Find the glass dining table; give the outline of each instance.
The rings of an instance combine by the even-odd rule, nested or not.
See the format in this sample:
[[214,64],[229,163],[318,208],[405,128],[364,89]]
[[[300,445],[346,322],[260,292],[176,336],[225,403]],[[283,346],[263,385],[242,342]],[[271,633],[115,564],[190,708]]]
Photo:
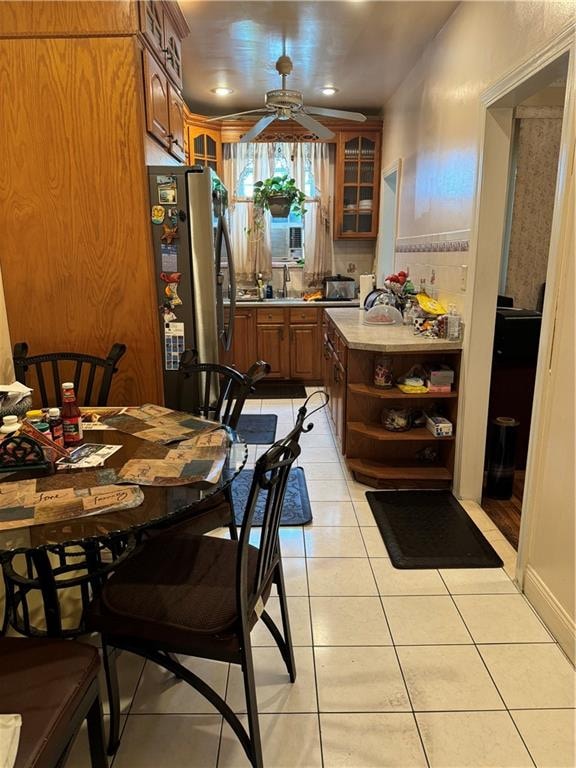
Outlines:
[[[6,521],[0,508],[0,561],[4,575],[6,609],[1,634],[9,624],[20,633],[29,635],[72,636],[82,633],[82,610],[120,560],[125,559],[144,537],[184,520],[192,522],[211,504],[230,495],[232,482],[246,465],[248,456],[247,445],[234,430],[227,428],[228,438],[222,470],[216,482],[202,482],[178,485],[141,485],[137,506],[91,513],[43,522],[12,513],[13,519]],[[61,470],[41,479],[43,492],[48,494],[62,488],[84,489],[94,481],[95,472],[114,474],[130,460],[143,441],[134,435],[112,429],[98,430],[85,431],[85,442],[121,446],[108,458],[102,470],[86,469]],[[16,480],[23,481],[38,476],[31,473],[20,472],[0,476],[0,484]],[[2,597],[0,593],[0,619],[2,615]]]

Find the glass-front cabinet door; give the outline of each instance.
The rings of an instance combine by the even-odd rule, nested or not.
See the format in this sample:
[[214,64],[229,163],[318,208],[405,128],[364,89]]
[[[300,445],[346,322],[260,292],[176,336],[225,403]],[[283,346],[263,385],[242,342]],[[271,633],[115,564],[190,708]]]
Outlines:
[[208,129],[190,126],[188,136],[188,149],[190,157],[189,161],[191,165],[200,165],[211,168],[221,177],[221,141],[218,131],[212,131]]
[[360,133],[342,133],[339,138],[337,166],[336,213],[336,237],[342,239],[365,238],[373,238],[377,237],[378,217],[378,203],[380,160],[380,131]]

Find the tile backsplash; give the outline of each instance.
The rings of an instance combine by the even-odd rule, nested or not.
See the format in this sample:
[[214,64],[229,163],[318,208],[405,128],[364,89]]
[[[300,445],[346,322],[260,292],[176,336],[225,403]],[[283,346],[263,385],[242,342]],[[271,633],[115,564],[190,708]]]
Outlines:
[[335,240],[334,245],[333,274],[341,274],[345,276],[353,277],[358,283],[360,274],[371,273],[374,267],[375,245],[375,241],[369,240]]

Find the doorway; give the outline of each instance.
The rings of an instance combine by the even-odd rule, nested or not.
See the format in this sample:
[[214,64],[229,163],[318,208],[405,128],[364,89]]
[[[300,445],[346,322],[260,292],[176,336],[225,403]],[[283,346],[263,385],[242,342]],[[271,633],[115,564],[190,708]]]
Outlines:
[[395,247],[397,232],[397,223],[401,165],[401,158],[382,171],[380,198],[379,234],[378,239],[375,276],[376,280],[376,287],[384,287],[384,278],[394,272],[395,260]]
[[514,548],[518,546],[538,352],[558,167],[566,86],[566,71],[517,105],[513,111],[511,157],[506,219],[500,271],[489,396],[485,466],[487,474],[480,505]]

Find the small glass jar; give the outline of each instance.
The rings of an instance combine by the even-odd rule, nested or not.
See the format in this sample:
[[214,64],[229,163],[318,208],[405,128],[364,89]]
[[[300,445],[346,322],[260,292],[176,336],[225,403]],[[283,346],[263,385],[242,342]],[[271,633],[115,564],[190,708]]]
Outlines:
[[374,386],[382,388],[391,388],[393,385],[393,380],[391,366],[392,368],[392,361],[389,356],[381,355],[376,355],[374,362]]

